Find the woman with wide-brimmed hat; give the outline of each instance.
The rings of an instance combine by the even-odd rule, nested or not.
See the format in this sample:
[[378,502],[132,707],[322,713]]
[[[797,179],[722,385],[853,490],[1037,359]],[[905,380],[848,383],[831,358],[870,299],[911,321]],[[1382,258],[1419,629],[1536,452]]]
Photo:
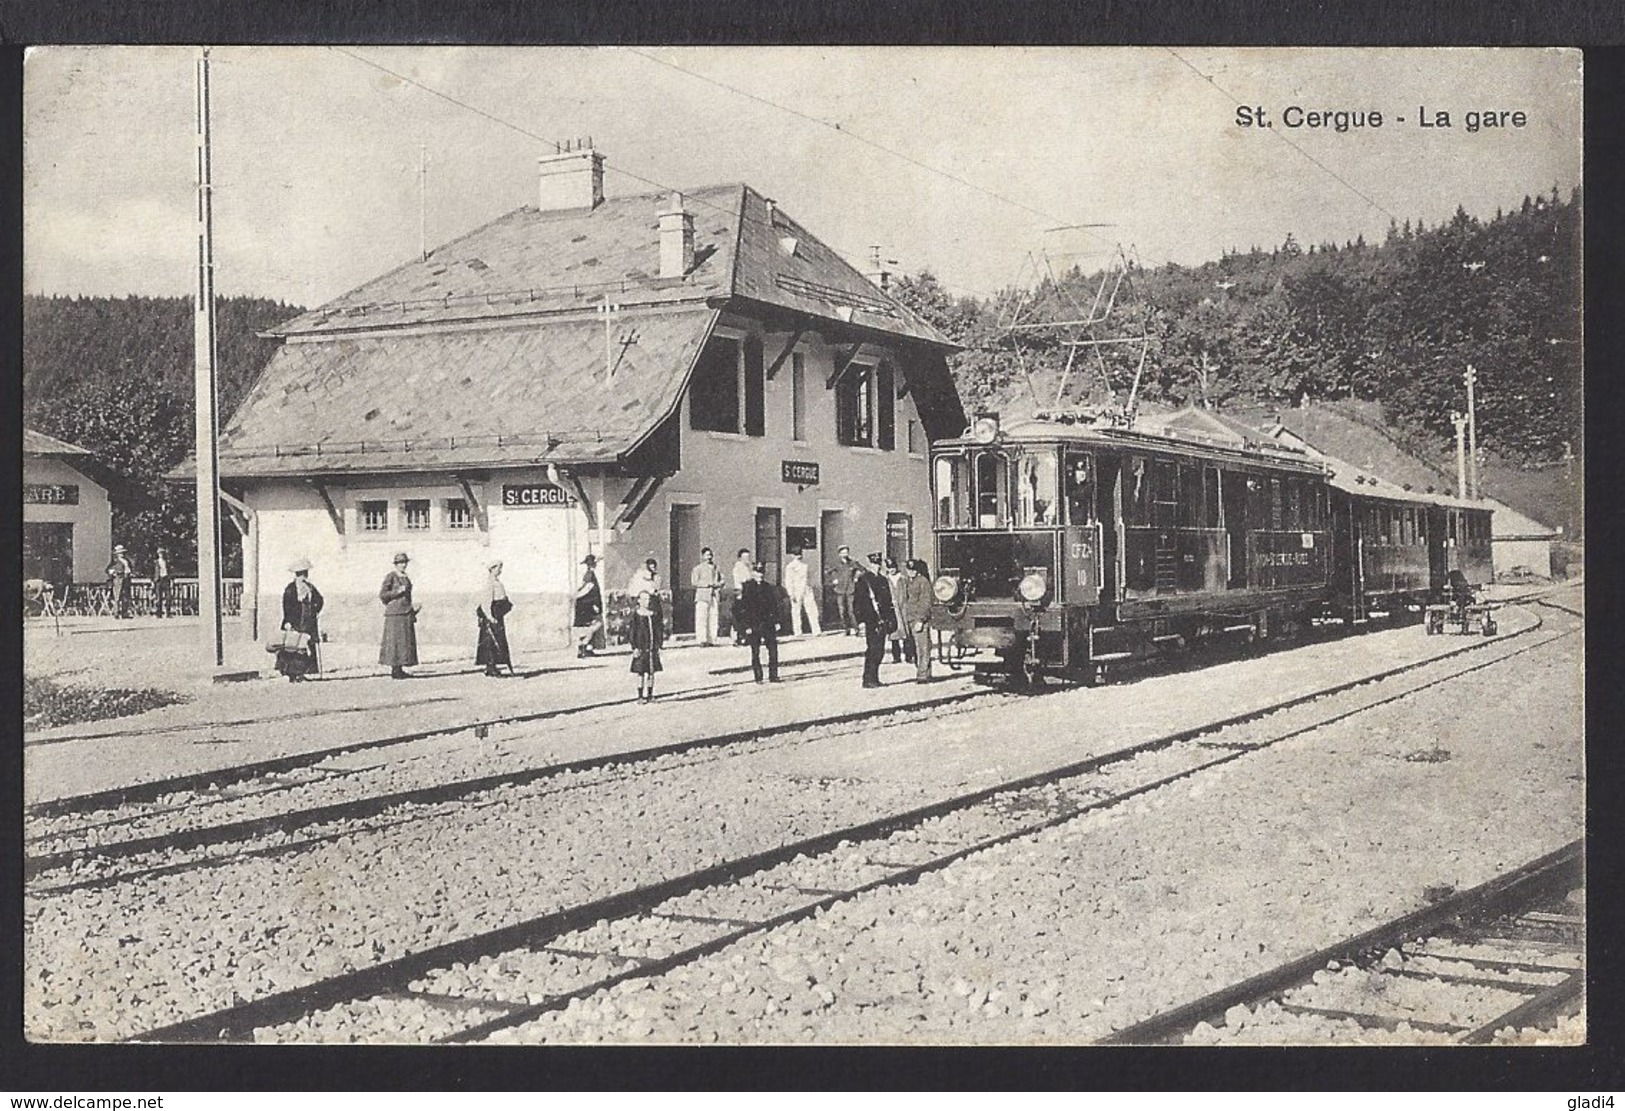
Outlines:
[[323,597],[308,577],[312,565],[304,558],[293,562],[289,568],[294,577],[284,590],[282,605],[283,611],[282,630],[305,634],[309,643],[303,650],[284,647],[276,652],[276,669],[293,681],[301,681],[320,672],[319,642],[320,637],[318,616],[324,604]]
[[593,656],[592,641],[601,624],[603,611],[603,598],[601,586],[595,571],[597,557],[588,553],[580,563],[585,569],[574,599],[573,627],[578,647],[578,657]]
[[501,667],[506,667],[512,675],[511,655],[505,628],[505,617],[513,607],[501,578],[504,563],[500,560],[493,560],[488,565],[489,580],[483,597],[476,611],[478,634],[476,664],[483,667],[485,676],[499,676]]
[[417,665],[418,659],[415,625],[420,606],[413,602],[413,585],[407,574],[409,557],[405,551],[396,553],[393,560],[393,570],[386,575],[378,595],[384,606],[384,623],[379,660],[380,665],[391,667],[391,677],[398,679],[409,678],[405,667]]

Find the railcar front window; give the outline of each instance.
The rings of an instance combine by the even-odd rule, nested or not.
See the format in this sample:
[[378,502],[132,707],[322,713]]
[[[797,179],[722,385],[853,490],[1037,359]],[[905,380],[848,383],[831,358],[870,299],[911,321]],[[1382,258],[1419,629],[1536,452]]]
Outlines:
[[935,468],[935,488],[938,526],[944,528],[966,528],[971,526],[970,475],[968,462],[963,455],[946,455],[937,457]]
[[1017,527],[1050,527],[1057,524],[1056,511],[1057,470],[1055,453],[1051,451],[1033,451],[1020,456],[1012,463],[1015,474],[1015,523]]
[[1068,508],[1068,522],[1074,526],[1088,524],[1094,519],[1094,484],[1090,455],[1068,455],[1066,474],[1066,496]]
[[1006,527],[1009,521],[1008,506],[1008,482],[1009,472],[1008,461],[1002,453],[993,451],[982,451],[976,456],[976,527],[984,529],[989,529]]

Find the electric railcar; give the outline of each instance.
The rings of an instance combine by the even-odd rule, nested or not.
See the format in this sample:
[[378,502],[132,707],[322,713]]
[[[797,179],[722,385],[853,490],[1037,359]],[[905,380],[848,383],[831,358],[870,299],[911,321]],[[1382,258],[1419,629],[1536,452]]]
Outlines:
[[966,435],[932,446],[936,580],[933,619],[946,658],[1031,682],[1046,674],[1094,683],[1112,666],[1220,637],[1257,639],[1294,633],[1319,616],[1361,621],[1396,610],[1415,611],[1437,596],[1450,571],[1461,571],[1473,585],[1489,581],[1489,511],[1448,498],[1414,495],[1376,480],[1331,475],[1322,460],[1294,447],[1234,433],[1207,416],[1129,427],[1105,415],[1047,414],[1001,427],[996,416],[979,415]]

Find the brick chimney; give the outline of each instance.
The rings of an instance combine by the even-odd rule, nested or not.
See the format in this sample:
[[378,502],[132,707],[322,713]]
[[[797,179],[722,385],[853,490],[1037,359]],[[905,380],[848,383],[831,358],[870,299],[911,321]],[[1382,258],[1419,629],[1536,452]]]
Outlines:
[[670,196],[667,207],[659,212],[659,277],[664,278],[682,278],[694,267],[695,251],[693,215],[685,209],[683,194],[674,191]]
[[538,207],[541,212],[595,209],[603,200],[603,157],[580,140],[566,144],[556,153],[539,158],[539,182]]

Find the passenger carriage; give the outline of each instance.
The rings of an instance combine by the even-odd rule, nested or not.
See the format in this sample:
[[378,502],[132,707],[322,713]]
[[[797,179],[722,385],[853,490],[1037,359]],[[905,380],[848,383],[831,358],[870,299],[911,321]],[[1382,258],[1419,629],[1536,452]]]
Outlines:
[[1030,680],[1046,672],[1092,681],[1110,665],[1221,636],[1256,638],[1298,628],[1318,611],[1326,595],[1332,559],[1324,467],[1300,449],[1246,436],[1208,415],[1129,428],[1105,413],[1041,414],[1003,427],[993,415],[979,416],[967,435],[933,445],[937,580],[934,619],[950,664],[974,651],[974,666]]

